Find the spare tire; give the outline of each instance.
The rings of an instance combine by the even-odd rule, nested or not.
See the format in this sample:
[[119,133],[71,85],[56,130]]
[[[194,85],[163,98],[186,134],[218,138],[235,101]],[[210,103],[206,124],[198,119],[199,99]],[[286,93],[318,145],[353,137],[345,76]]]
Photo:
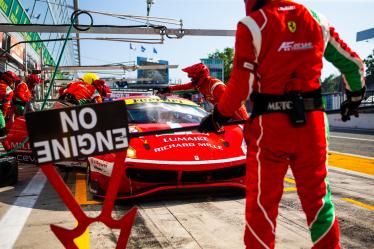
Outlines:
[[0,158],[0,187],[17,184],[18,180],[18,162],[15,157],[2,157],[4,158]]

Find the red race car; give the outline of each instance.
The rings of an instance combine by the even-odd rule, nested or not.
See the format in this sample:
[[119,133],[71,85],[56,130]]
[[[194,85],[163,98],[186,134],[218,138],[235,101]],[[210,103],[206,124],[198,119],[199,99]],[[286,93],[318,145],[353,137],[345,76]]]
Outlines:
[[[121,182],[118,199],[133,198],[168,189],[214,187],[232,187],[245,188],[245,161],[246,147],[243,140],[242,127],[238,125],[225,126],[225,132],[219,134],[211,133],[187,132],[164,135],[154,135],[135,138],[131,139],[125,162],[126,170]],[[207,112],[194,103],[185,99],[168,97],[164,99],[153,96],[126,98],[130,133],[167,129],[197,125]],[[111,154],[88,157],[87,180],[90,192],[96,196],[103,197],[107,189],[114,163],[115,155]]]

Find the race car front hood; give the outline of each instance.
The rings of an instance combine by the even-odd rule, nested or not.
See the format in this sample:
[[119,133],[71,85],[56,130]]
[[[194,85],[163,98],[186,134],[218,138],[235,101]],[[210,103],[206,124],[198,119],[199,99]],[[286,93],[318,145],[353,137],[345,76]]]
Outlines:
[[[225,132],[221,134],[209,133],[202,133],[195,131],[162,135],[149,136],[131,139],[130,144],[131,148],[136,152],[135,156],[126,159],[127,162],[140,163],[163,164],[202,164],[229,163],[244,159],[245,149],[243,146],[242,132],[239,126],[225,127]],[[141,132],[155,130],[167,129],[187,126],[192,124],[157,124],[157,126],[148,124],[146,125],[139,125],[130,127],[130,132],[136,131]]]

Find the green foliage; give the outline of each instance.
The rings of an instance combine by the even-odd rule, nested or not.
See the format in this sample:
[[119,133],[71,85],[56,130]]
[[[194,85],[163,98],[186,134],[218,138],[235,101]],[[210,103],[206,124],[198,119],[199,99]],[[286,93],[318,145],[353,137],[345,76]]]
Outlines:
[[333,74],[330,74],[329,76],[322,81],[321,88],[323,93],[327,93],[340,92],[344,91],[343,86],[343,81],[341,76],[337,76]]
[[223,60],[224,62],[224,82],[227,82],[230,76],[232,69],[233,65],[234,49],[234,48],[227,47],[222,51],[217,50],[213,53],[209,53],[208,56],[209,59],[214,59],[218,58]]
[[374,90],[374,49],[372,53],[372,54],[367,57],[364,61],[364,62],[366,66],[366,83],[368,87],[369,88],[373,88]]

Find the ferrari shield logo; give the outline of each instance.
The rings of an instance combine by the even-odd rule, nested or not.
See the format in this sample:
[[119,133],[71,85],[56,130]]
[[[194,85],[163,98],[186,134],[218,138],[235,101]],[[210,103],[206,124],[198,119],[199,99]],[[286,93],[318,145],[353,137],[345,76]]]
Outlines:
[[287,24],[288,28],[290,31],[290,32],[294,33],[296,31],[297,27],[295,22],[293,21],[289,21]]

